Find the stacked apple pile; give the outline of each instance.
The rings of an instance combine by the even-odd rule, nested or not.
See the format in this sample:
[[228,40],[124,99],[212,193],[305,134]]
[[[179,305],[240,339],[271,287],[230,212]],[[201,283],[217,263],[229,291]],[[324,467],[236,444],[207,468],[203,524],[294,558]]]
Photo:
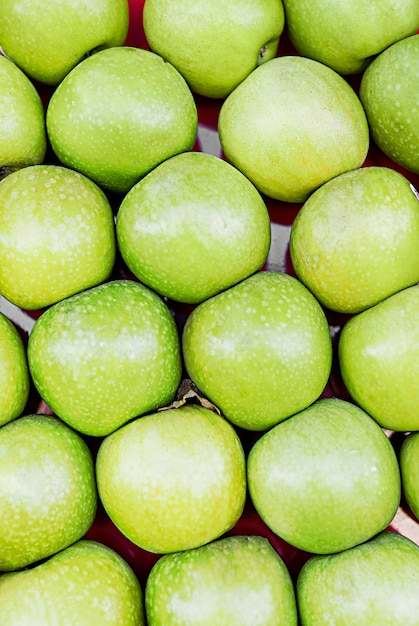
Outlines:
[[1,0],[0,11],[0,357],[0,625],[241,625],[418,625],[419,616],[419,193],[419,0],[328,0],[48,0]]

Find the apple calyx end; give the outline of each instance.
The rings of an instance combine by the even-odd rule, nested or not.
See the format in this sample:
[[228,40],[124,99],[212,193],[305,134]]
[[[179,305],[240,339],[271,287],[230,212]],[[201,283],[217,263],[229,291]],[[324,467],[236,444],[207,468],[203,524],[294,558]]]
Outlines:
[[202,395],[197,387],[190,378],[186,378],[182,380],[177,391],[175,400],[169,405],[158,409],[158,412],[167,410],[180,408],[187,404],[197,404],[214,412],[221,416],[221,412],[215,405]]

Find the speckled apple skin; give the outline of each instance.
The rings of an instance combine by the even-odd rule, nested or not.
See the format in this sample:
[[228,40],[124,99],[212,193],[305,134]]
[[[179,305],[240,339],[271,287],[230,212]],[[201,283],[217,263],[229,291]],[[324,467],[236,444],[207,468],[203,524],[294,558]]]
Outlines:
[[185,365],[190,377],[205,396],[209,398],[233,424],[250,430],[261,431],[271,427],[315,401],[324,390],[331,368],[332,348],[328,324],[324,313],[316,299],[301,282],[289,275],[271,271],[260,272],[197,306],[186,321],[182,339]]
[[312,194],[298,213],[291,228],[290,245],[291,260],[296,274],[324,306],[335,311],[351,314],[360,312],[400,290],[413,285],[419,281],[419,201],[408,180],[401,174],[388,168],[371,166],[345,173],[326,183]]
[[103,50],[82,61],[59,85],[50,100],[46,116],[47,131],[53,150],[62,163],[85,174],[105,189],[124,194],[142,177],[165,159],[193,148],[197,133],[197,110],[191,91],[178,71],[159,56],[147,50],[131,47],[115,47],[108,50]]
[[44,415],[25,415],[3,426],[0,430],[0,571],[10,571],[23,568],[60,551],[81,538],[92,525],[96,512],[97,496],[93,460],[90,450],[80,436],[55,417]]
[[269,251],[271,235],[269,214],[261,196],[252,183],[237,170],[220,158],[205,153],[188,152],[173,157],[156,167],[125,196],[118,211],[116,229],[119,248],[126,263],[137,278],[161,294],[179,302],[194,303],[200,302],[233,285],[261,268],[265,262]]
[[394,44],[374,59],[362,77],[359,94],[369,122],[372,137],[377,145],[389,158],[409,171],[419,174],[419,69],[419,34],[415,34]]
[[122,45],[127,37],[129,12],[127,0],[50,0],[46,3],[42,0],[2,0],[0,7],[0,44],[5,52],[27,75],[36,80],[49,85],[56,85],[61,82],[68,72],[83,59],[85,55],[98,48],[104,48]]
[[3,626],[62,626],[66,625],[89,626],[97,625],[106,626],[144,626],[143,594],[137,579],[128,564],[114,551],[102,544],[93,541],[81,540],[28,571],[4,574],[0,579],[0,612]]
[[384,531],[367,543],[335,555],[313,557],[302,567],[297,583],[297,592],[301,623],[302,626],[358,626],[363,623],[372,626],[416,626],[418,622],[419,608],[419,547],[407,538],[394,532]]
[[419,432],[411,432],[406,437],[403,442],[400,450],[399,459],[402,481],[402,487],[405,498],[414,516],[419,520]]
[[58,416],[78,431],[95,436],[105,436],[133,417],[164,406],[173,400],[181,377],[181,367],[179,338],[175,322],[166,304],[153,291],[132,280],[115,280],[85,291],[50,307],[35,323],[28,342],[28,362],[33,381],[43,399]]
[[0,108],[1,112],[0,123],[0,168],[4,167],[13,169],[41,163],[45,158],[46,148],[45,112],[40,96],[34,86],[23,72],[11,61],[0,54]]
[[366,3],[358,0],[351,0],[344,2],[336,0],[283,0],[287,16],[287,29],[292,42],[301,55],[318,60],[341,74],[360,74],[374,57],[397,41],[415,33],[419,28],[419,0],[373,0]]
[[23,341],[16,328],[6,316],[0,313],[0,426],[19,416],[24,410],[28,399],[30,386],[30,380],[27,361],[26,350]]
[[69,169],[54,165],[35,165],[14,172],[0,182],[0,218],[2,226],[0,233],[0,293],[19,307],[26,309],[41,309],[76,293],[100,283],[108,278],[114,265],[116,250],[114,221],[111,206],[101,189],[86,177]]
[[345,386],[356,403],[371,415],[382,427],[397,431],[419,430],[419,284],[398,292],[374,306],[351,318],[342,329],[338,347],[340,368]]
[[191,405],[159,412],[138,419],[124,426],[103,440],[97,456],[96,473],[100,499],[113,522],[128,539],[142,548],[154,553],[169,553],[197,547],[215,539],[232,528],[243,512],[246,494],[246,475],[244,453],[238,436],[229,422],[214,412],[197,405]]
[[254,506],[265,523],[280,537],[299,549],[318,554],[327,554],[345,550],[369,539],[389,525],[397,510],[400,500],[400,474],[396,455],[388,438],[372,418],[356,405],[336,398],[326,398],[318,401],[303,411],[278,425],[263,435],[250,450],[247,468],[249,491]]
[[[284,26],[284,10],[281,0],[242,0],[226,3],[222,0],[213,0],[210,4],[205,0],[178,0],[174,2],[167,0],[147,0],[144,7],[143,18],[144,30],[151,49],[173,64],[183,75],[193,91],[208,97],[224,98],[261,63],[270,60],[275,56]],[[259,52],[266,45],[262,56]]]
[[148,626],[213,626],[218,623],[232,626],[297,626],[297,612],[293,584],[285,564],[266,539],[259,536],[235,536],[221,539],[199,548],[161,557],[153,567],[147,581],[145,598]]
[[218,129],[221,143],[226,159],[245,174],[263,194],[278,200],[298,203],[305,201],[310,193],[335,176],[359,167],[364,163],[369,147],[369,130],[364,110],[354,90],[341,76],[326,66],[310,59],[292,55],[278,57],[254,70],[227,98],[222,105],[218,121]]

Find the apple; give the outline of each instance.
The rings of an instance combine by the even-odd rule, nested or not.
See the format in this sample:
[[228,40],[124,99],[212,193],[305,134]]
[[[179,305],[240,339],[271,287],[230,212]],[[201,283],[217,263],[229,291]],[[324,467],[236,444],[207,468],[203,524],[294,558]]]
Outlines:
[[419,282],[419,202],[409,181],[401,174],[387,167],[372,166],[357,169],[340,175],[324,184],[309,197],[297,215],[292,225],[290,239],[290,256],[297,276],[326,308],[342,313],[353,314],[370,307],[396,292]]
[[401,473],[403,494],[410,509],[415,517],[419,520],[419,432],[412,432],[407,435],[402,444],[400,449],[399,460]]
[[154,292],[134,281],[121,279],[108,282],[70,297],[50,307],[36,320],[28,341],[28,364],[35,386],[46,403],[62,420],[81,433],[98,437],[107,435],[132,418],[163,406],[172,401],[180,381],[181,369],[179,338],[175,322],[167,306]]
[[270,219],[265,203],[253,184],[235,168],[218,157],[200,152],[187,152],[173,157],[158,166],[131,189],[122,201],[117,216],[116,230],[119,248],[128,267],[139,280],[161,294],[179,302],[198,303],[233,285],[261,268],[267,258],[270,245]]
[[127,37],[129,14],[127,0],[51,0],[47,2],[40,0],[2,0],[0,7],[0,45],[8,56],[31,78],[46,84],[53,85],[60,83],[67,73],[87,55],[98,49],[122,45]]
[[0,576],[0,612],[2,616],[2,626],[23,626],[32,625],[53,626],[68,624],[76,624],[80,626],[90,626],[96,623],[105,626],[145,626],[143,599],[143,594],[138,581],[129,565],[113,550],[97,542],[88,540],[80,540],[73,545],[32,568],[25,571],[7,573]]
[[[417,67],[419,63],[419,33],[395,43],[377,57],[364,72],[360,85],[359,95],[365,110],[369,124],[372,138],[379,148],[393,161],[409,171],[419,174],[419,153],[418,149],[419,135],[419,116],[417,104],[419,99],[419,84],[417,78]],[[418,8],[414,19],[418,20],[419,10]]]
[[152,52],[134,47],[114,47],[96,53],[80,62],[63,80],[52,95],[46,113],[47,133],[55,154],[63,164],[82,172],[106,190],[124,194],[141,178],[158,164],[174,155],[192,149],[197,133],[197,109],[191,92],[182,76],[174,67]]
[[419,608],[419,596],[417,592],[419,584],[419,547],[408,538],[391,531],[384,531],[367,542],[338,554],[311,557],[301,569],[297,582],[297,595],[301,626],[358,626],[363,623],[372,626],[416,626],[418,622]]
[[261,518],[274,533],[293,546],[310,553],[325,554],[346,550],[371,538],[390,524],[400,504],[400,474],[397,458],[391,443],[377,423],[364,411],[350,402],[336,398],[322,398],[309,407],[268,431],[250,449],[247,466],[248,486],[251,499]]
[[290,275],[272,271],[261,271],[238,284],[198,305],[187,318],[182,337],[184,362],[189,376],[203,394],[235,425],[249,430],[260,431],[267,429],[306,407],[318,398],[326,385],[331,367],[332,349],[328,323],[319,303],[302,283]]
[[213,0],[210,4],[205,0],[178,0],[174,2],[167,0],[146,0],[143,12],[143,23],[145,35],[152,50],[174,65],[184,77],[193,91],[206,97],[224,98],[259,65],[274,57],[277,51],[280,37],[284,28],[284,10],[281,0],[235,0],[227,3],[222,0]]
[[369,131],[366,116],[358,96],[345,79],[328,67],[311,59],[295,56],[280,56],[269,61],[254,70],[223,102],[218,119],[218,129],[221,143],[226,159],[248,177],[263,194],[278,200],[297,203],[305,201],[314,190],[333,177],[361,166],[364,162],[369,148]]
[[343,381],[351,397],[384,428],[397,431],[419,430],[419,388],[418,384],[419,376],[419,285],[415,285],[399,292],[348,320],[342,329],[338,345],[339,363]]
[[145,597],[148,626],[212,626],[216,624],[227,624],[231,626],[278,626],[282,624],[297,626],[297,613],[294,589],[290,575],[283,561],[266,539],[259,536],[233,536],[220,539],[199,548],[162,556],[153,566],[147,580]]
[[69,296],[100,283],[109,277],[114,265],[116,252],[114,220],[110,203],[100,188],[86,177],[72,170],[56,165],[45,164],[26,167],[12,173],[0,182],[0,218],[2,225],[0,232],[0,293],[11,302],[19,307],[31,310],[44,308]]
[[21,415],[25,408],[29,396],[30,382],[25,345],[17,329],[14,325],[4,314],[0,312],[0,427],[12,420]]
[[419,28],[419,0],[370,0],[366,2],[358,0],[297,0],[283,0],[286,15],[287,31],[294,46],[301,55],[320,61],[341,74],[360,74],[374,57],[394,43],[415,33]]
[[42,163],[46,153],[45,111],[40,96],[34,86],[25,74],[11,61],[0,54],[0,178],[21,167]]
[[170,553],[198,547],[216,539],[233,527],[243,512],[246,495],[246,476],[244,452],[239,438],[230,423],[217,413],[200,405],[187,404],[177,408],[170,408],[138,418],[104,438],[97,454],[96,475],[100,499],[108,515],[123,535],[139,547],[155,554]]
[[0,571],[11,571],[27,567],[67,547],[82,537],[93,523],[97,504],[97,495],[92,454],[82,437],[55,417],[41,414],[30,414],[18,418],[0,428]]

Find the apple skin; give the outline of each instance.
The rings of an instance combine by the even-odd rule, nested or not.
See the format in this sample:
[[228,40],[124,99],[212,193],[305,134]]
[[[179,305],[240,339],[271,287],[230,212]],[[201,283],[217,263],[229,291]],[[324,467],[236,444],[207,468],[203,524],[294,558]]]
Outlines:
[[124,194],[141,178],[158,164],[176,154],[189,150],[193,147],[197,133],[197,110],[191,91],[180,73],[171,65],[150,51],[132,47],[116,47],[100,51],[85,59],[74,68],[59,85],[50,99],[46,114],[47,133],[55,154],[64,165],[82,172],[108,191]]
[[384,531],[367,542],[339,554],[312,557],[302,567],[297,582],[297,595],[301,626],[358,626],[363,623],[372,626],[417,626],[419,610],[419,596],[417,592],[419,584],[419,547],[408,538],[391,531]]
[[0,8],[0,44],[6,54],[30,77],[42,83],[54,86],[61,82],[71,69],[93,50],[122,45],[127,37],[129,14],[127,0],[49,0],[47,4],[42,0],[2,0]]
[[97,455],[96,474],[100,499],[109,516],[117,527],[131,542],[152,553],[170,553],[198,547],[215,539],[232,528],[243,512],[246,495],[246,474],[244,454],[240,440],[230,423],[213,411],[198,405],[184,405],[144,416],[120,428],[102,441]]
[[140,281],[161,294],[179,302],[198,303],[233,285],[260,269],[265,262],[269,251],[271,235],[269,214],[262,198],[251,182],[232,166],[221,159],[209,154],[197,152],[188,152],[173,157],[158,166],[131,189],[121,203],[117,216],[116,230],[119,248],[128,267]]
[[116,244],[114,221],[111,205],[101,189],[86,177],[67,168],[55,165],[35,165],[15,171],[0,182],[0,218],[2,225],[0,233],[0,293],[11,302],[19,307],[30,310],[44,308],[78,292],[101,283],[109,277],[115,262]]
[[13,324],[4,314],[0,313],[0,427],[12,420],[21,415],[25,408],[29,396],[30,384],[30,380],[25,346],[21,337],[17,329]]
[[224,98],[260,64],[272,59],[275,55],[284,26],[284,10],[281,0],[236,0],[226,3],[221,0],[213,0],[210,4],[205,0],[178,0],[174,3],[169,0],[146,0],[143,13],[143,22],[145,34],[152,50],[174,65],[184,77],[193,91],[204,96],[216,98]]
[[181,378],[180,342],[175,322],[166,304],[153,292],[144,286],[131,280],[115,280],[82,292],[50,307],[36,321],[28,341],[28,362],[31,375],[37,389],[50,408],[64,421],[79,432],[94,436],[106,436],[133,417],[164,406],[173,399]]
[[364,162],[369,148],[369,131],[366,116],[358,96],[345,79],[328,67],[316,61],[298,56],[283,56],[272,59],[254,70],[223,102],[218,119],[218,129],[222,148],[227,160],[245,174],[261,192],[274,199],[297,203],[305,201],[314,190],[333,177],[361,166]]
[[0,109],[2,113],[0,117],[0,177],[14,170],[31,165],[42,163],[46,153],[46,142],[45,113],[43,104],[37,91],[26,75],[11,61],[0,54]]
[[91,452],[80,435],[53,416],[38,414],[20,417],[0,428],[0,571],[11,571],[23,568],[60,551],[78,540],[88,531],[94,520],[97,503],[97,495],[93,460]]
[[394,43],[415,33],[419,28],[419,0],[374,0],[367,2],[352,0],[342,2],[338,0],[283,0],[289,36],[295,48],[301,55],[321,62],[343,75],[361,73],[374,57]]
[[419,520],[419,432],[411,432],[405,438],[400,449],[399,460],[402,482],[402,488],[406,501],[414,516]]
[[212,626],[216,624],[227,624],[231,626],[297,626],[297,613],[294,589],[290,575],[283,561],[265,538],[258,536],[233,536],[217,540],[196,549],[163,556],[154,565],[147,580],[145,598],[148,626],[203,626]]
[[80,626],[90,626],[96,623],[105,626],[145,626],[143,599],[143,593],[132,569],[118,554],[106,546],[91,540],[81,540],[31,569],[25,571],[3,574],[0,578],[0,612],[2,616],[2,626],[56,626],[60,624],[76,624]]
[[399,292],[348,320],[341,331],[338,347],[339,362],[343,381],[351,397],[384,428],[397,431],[419,430],[419,387],[417,383],[419,379],[419,285],[415,285]]
[[419,174],[419,115],[417,105],[419,97],[419,84],[416,71],[419,61],[419,33],[394,44],[375,58],[363,74],[360,86],[359,95],[365,110],[369,124],[372,138],[379,148],[395,163],[410,171]]
[[413,285],[419,281],[419,202],[408,180],[401,174],[389,168],[372,166],[358,169],[340,175],[324,184],[310,196],[297,215],[292,225],[290,239],[290,255],[294,269],[298,277],[325,307],[341,313],[353,314],[370,307],[396,292]]
[[327,382],[331,367],[332,349],[328,324],[324,313],[316,299],[301,282],[290,275],[272,271],[262,271],[197,306],[187,318],[182,338],[185,367],[190,377],[203,394],[218,407],[222,414],[235,425],[248,430],[261,431],[271,427],[314,402],[321,394]]
[[382,430],[372,418],[356,405],[336,398],[324,398],[265,433],[253,446],[248,457],[247,474],[250,497],[259,515],[273,532],[298,549],[317,554],[327,554],[345,550],[369,539],[387,527],[394,517],[400,502],[400,473],[396,455],[390,442]]

